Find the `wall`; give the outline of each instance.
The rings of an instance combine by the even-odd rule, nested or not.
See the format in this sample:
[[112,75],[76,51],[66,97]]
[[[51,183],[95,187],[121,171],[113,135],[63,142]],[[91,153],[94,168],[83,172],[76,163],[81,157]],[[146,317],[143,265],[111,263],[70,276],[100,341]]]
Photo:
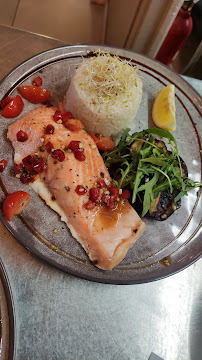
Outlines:
[[0,23],[24,30],[55,38],[66,42],[70,44],[104,44],[132,49],[138,52],[146,54],[151,57],[155,56],[163,41],[183,1],[184,0],[114,0],[98,1],[106,5],[98,5],[95,0],[15,0],[1,0]]

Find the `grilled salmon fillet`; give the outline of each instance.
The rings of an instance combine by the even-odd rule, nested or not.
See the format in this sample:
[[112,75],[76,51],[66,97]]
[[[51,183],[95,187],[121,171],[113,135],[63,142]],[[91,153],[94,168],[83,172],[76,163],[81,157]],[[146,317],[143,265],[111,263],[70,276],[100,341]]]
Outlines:
[[[111,209],[104,204],[98,204],[92,209],[86,209],[86,204],[89,200],[89,189],[94,187],[99,179],[103,179],[108,187],[111,182],[111,178],[100,154],[92,138],[83,129],[78,131],[71,131],[65,128],[63,124],[58,124],[52,119],[56,109],[53,107],[40,106],[9,126],[7,136],[12,143],[15,151],[14,160],[16,164],[21,163],[22,159],[29,155],[40,154],[48,166],[41,174],[37,175],[35,181],[30,185],[50,207],[58,213],[63,221],[67,224],[73,236],[82,246],[85,250],[93,264],[102,269],[106,270],[110,270],[123,260],[128,250],[135,242],[144,230],[144,224],[136,212],[127,200],[118,201],[114,209]],[[65,156],[64,162],[59,161],[53,157],[51,152],[43,151],[39,150],[50,141],[53,145],[54,149],[62,149],[67,148],[71,141],[80,141],[84,149],[85,161],[80,161],[76,159],[73,152],[64,152]],[[19,130],[23,130],[28,135],[28,139],[23,142],[18,141],[16,135]],[[81,185],[87,189],[86,194],[80,195],[75,191],[77,185]],[[48,124],[54,125],[54,133],[44,135],[44,130]]]

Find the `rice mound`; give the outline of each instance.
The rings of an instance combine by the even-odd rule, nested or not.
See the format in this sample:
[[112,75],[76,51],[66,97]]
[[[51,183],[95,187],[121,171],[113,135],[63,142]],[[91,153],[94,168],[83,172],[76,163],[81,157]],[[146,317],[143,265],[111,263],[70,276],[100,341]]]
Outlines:
[[64,106],[66,110],[71,112],[74,118],[80,119],[83,123],[87,131],[92,131],[107,136],[118,137],[126,127],[131,128],[142,98],[142,81],[137,74],[137,68],[129,64],[129,62],[120,60],[118,57],[111,56],[108,54],[99,53],[96,57],[91,58],[82,62],[76,70],[73,76],[64,101]]

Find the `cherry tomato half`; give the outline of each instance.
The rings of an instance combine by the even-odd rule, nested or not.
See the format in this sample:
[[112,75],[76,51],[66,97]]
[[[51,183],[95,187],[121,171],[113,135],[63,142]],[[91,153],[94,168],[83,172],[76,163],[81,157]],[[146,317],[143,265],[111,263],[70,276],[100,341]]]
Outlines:
[[77,119],[70,119],[66,122],[64,122],[64,126],[70,130],[73,131],[78,131],[83,129],[83,125],[81,121]]
[[1,115],[7,118],[14,118],[18,116],[19,116],[22,111],[24,107],[24,104],[20,96],[18,95],[16,95],[3,109],[1,112]]
[[22,130],[19,130],[16,135],[17,139],[17,141],[21,142],[25,142],[28,138],[28,137],[27,133]]
[[0,172],[3,172],[6,167],[8,163],[8,161],[4,159],[3,158],[0,162]]
[[89,134],[92,137],[96,144],[99,150],[103,151],[110,150],[114,148],[116,144],[115,143],[110,137],[101,137],[100,134],[94,134],[94,133],[90,131]]
[[130,190],[124,189],[126,190],[123,190],[122,194],[120,196],[121,199],[128,200],[130,199],[131,195],[129,191]]
[[24,207],[28,205],[31,199],[31,195],[29,193],[22,191],[17,191],[8,195],[6,199],[4,201],[2,209],[4,215],[7,220],[7,221],[11,221],[12,217],[15,215],[19,214],[24,208]]
[[81,185],[77,185],[76,190],[75,188],[75,192],[79,195],[83,195],[88,191]]
[[72,114],[69,112],[64,112],[66,113],[62,113],[62,120],[64,123],[68,121],[68,120],[73,118]]
[[88,210],[91,210],[95,208],[95,203],[91,201],[89,201],[85,204],[85,208]]
[[51,97],[51,93],[47,90],[43,88],[35,86],[21,86],[17,88],[22,97],[29,101],[30,102],[35,104],[40,103],[44,103],[49,101]]
[[33,81],[33,85],[35,86],[39,86],[38,87],[42,86],[42,78],[40,76],[36,77]]
[[1,100],[0,104],[3,110],[5,107],[5,106],[9,104],[13,98],[9,95],[7,97],[2,100]]
[[95,134],[91,131],[90,130],[89,134],[93,139],[96,143],[98,140],[100,140],[100,134]]
[[96,144],[99,150],[100,150],[104,151],[113,149],[115,146],[115,142],[109,137],[102,137],[101,139],[96,142]]
[[62,102],[59,102],[58,105],[59,111],[60,111],[62,115],[66,113],[66,111],[64,107]]
[[115,142],[109,137],[102,137],[101,139],[96,142],[96,144],[99,150],[100,150],[104,151],[113,149],[115,146]]

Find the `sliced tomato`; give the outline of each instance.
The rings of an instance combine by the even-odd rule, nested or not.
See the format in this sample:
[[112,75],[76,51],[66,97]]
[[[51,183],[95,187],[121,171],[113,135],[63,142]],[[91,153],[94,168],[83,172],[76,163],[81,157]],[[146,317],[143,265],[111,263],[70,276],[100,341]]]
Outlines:
[[64,123],[64,126],[70,130],[73,131],[78,131],[83,129],[83,125],[81,121],[77,119],[69,119],[68,121]]
[[130,192],[128,192],[130,191],[126,189],[124,190],[123,190],[122,194],[120,196],[121,199],[125,200],[129,200],[131,196]]
[[36,77],[33,81],[33,85],[35,86],[39,86],[38,87],[42,86],[42,78],[40,76]]
[[109,200],[111,196],[108,194],[103,194],[101,198],[101,201],[106,204],[107,204],[107,203]]
[[3,172],[6,167],[8,163],[8,161],[4,159],[3,158],[0,162],[0,172]]
[[66,112],[62,114],[62,120],[64,123],[68,121],[68,120],[73,118],[72,114],[70,112]]
[[60,149],[57,149],[52,152],[52,157],[61,162],[63,162],[65,159],[65,155],[64,151]]
[[17,141],[21,142],[25,142],[28,138],[28,137],[27,133],[22,130],[19,130],[16,135],[17,139]]
[[89,201],[85,204],[85,208],[88,210],[91,210],[95,208],[95,202]]
[[13,98],[11,96],[7,96],[7,97],[2,100],[1,100],[0,104],[3,110],[5,107],[5,106],[9,104]]
[[60,110],[56,110],[53,116],[53,119],[57,124],[59,120],[59,123],[62,123],[62,114]]
[[20,213],[24,208],[24,207],[28,205],[31,199],[31,195],[29,193],[22,191],[17,191],[8,195],[6,199],[4,201],[2,209],[4,215],[7,220],[7,221],[11,221],[12,217]]
[[88,191],[81,185],[77,185],[76,190],[75,188],[75,192],[79,195],[83,195]]
[[110,209],[114,209],[115,208],[117,203],[116,204],[116,199],[110,198],[107,200],[107,205],[109,208]]
[[119,197],[119,188],[115,186],[110,186],[108,189],[111,195],[117,197]]
[[98,140],[100,140],[100,134],[95,134],[91,131],[90,130],[89,134],[93,139],[96,143]]
[[[67,149],[69,149],[73,151],[74,152],[80,149],[80,151],[84,151],[84,148],[82,146],[83,146],[81,142],[81,141],[72,140],[67,147]],[[81,149],[80,147],[81,146]]]
[[80,152],[80,148],[78,151],[77,149],[74,153],[75,158],[80,161],[85,161],[86,158],[83,152],[81,150]]
[[89,191],[89,197],[91,201],[96,202],[98,199],[100,195],[100,189],[98,188],[91,188]]
[[14,118],[18,116],[19,116],[22,111],[24,107],[24,104],[20,96],[21,95],[16,95],[3,109],[1,112],[1,115],[7,118]]
[[53,134],[55,130],[54,126],[52,124],[48,124],[45,129],[45,134]]
[[98,180],[97,179],[97,184],[98,188],[103,188],[107,186],[104,180],[102,179]]
[[64,107],[62,102],[59,102],[58,105],[59,111],[60,111],[62,115],[66,113],[66,111]]
[[103,137],[99,134],[98,133],[96,134],[91,131],[90,130],[89,135],[92,137],[96,144],[99,150],[100,150],[104,151],[113,149],[115,146],[115,142],[109,137]]
[[102,137],[100,140],[96,141],[96,146],[97,144],[98,149],[104,151],[113,149],[115,146],[115,142],[109,137]]
[[54,149],[53,146],[53,144],[49,141],[45,144],[45,148],[48,153],[51,153],[52,149]]
[[21,86],[17,88],[22,97],[29,101],[30,102],[35,104],[40,103],[44,103],[49,101],[51,97],[51,93],[47,90],[43,88],[35,86]]

